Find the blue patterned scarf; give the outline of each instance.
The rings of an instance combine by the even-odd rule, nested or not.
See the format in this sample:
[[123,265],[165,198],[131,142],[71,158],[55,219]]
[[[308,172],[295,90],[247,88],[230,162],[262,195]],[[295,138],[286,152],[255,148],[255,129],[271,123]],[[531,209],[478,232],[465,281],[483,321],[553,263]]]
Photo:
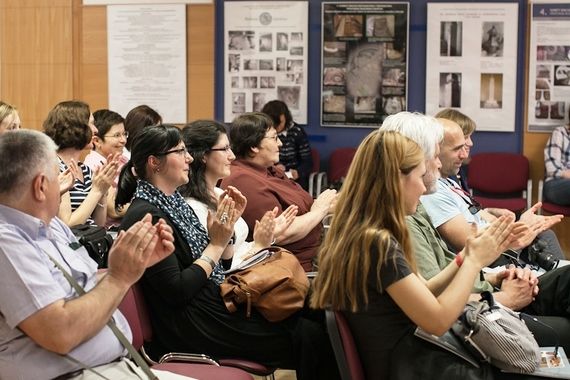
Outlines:
[[[194,211],[177,190],[173,195],[168,196],[148,182],[140,179],[137,183],[137,188],[133,197],[145,200],[154,205],[166,214],[174,225],[182,235],[190,247],[191,254],[194,259],[198,259],[206,248],[210,241],[208,234],[205,228],[200,222]],[[210,277],[215,283],[220,284],[224,281],[223,268],[218,261]]]

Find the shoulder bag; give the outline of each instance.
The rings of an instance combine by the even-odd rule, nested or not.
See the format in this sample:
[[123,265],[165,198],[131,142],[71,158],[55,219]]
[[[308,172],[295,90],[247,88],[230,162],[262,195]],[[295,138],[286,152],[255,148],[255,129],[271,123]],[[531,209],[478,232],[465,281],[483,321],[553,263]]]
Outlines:
[[470,352],[481,361],[489,362],[500,369],[520,373],[533,373],[537,368],[540,361],[540,352],[539,347],[533,335],[519,314],[507,308],[495,305],[492,294],[488,292],[482,292],[480,301],[473,301],[468,303],[457,321],[452,327],[451,331],[456,335]]
[[222,298],[229,312],[235,312],[238,305],[246,303],[247,317],[251,315],[251,306],[255,307],[268,321],[276,322],[285,319],[303,307],[309,288],[309,281],[305,272],[296,257],[288,251],[279,247],[271,247],[263,250],[247,260],[236,269],[226,272],[226,279],[220,286]]
[[91,224],[81,224],[71,228],[79,243],[85,247],[90,257],[98,264],[98,268],[107,268],[107,264],[109,252],[113,243],[113,239],[104,227]]

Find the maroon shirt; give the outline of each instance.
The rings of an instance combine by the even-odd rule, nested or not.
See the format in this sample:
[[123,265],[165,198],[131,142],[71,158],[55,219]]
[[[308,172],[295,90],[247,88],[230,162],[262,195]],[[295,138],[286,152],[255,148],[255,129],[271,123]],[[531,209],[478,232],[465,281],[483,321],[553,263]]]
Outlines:
[[[286,177],[283,171],[273,166],[269,168],[264,167],[245,160],[238,159],[232,162],[231,175],[224,179],[220,185],[225,189],[228,185],[236,187],[247,199],[247,206],[242,216],[246,222],[249,228],[248,240],[252,240],[254,226],[256,220],[261,220],[263,214],[277,206],[279,210],[278,215],[290,205],[298,205],[298,216],[309,212],[313,203],[313,198],[296,182]],[[306,271],[312,270],[312,259],[316,254],[321,241],[322,224],[320,223],[303,238],[298,241],[282,246],[295,254]]]

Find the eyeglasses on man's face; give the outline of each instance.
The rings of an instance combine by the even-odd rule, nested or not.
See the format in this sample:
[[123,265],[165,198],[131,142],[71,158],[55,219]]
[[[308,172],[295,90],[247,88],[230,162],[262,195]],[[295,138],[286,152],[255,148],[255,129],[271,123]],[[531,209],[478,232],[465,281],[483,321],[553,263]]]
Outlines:
[[224,152],[228,153],[232,150],[230,145],[226,145],[226,146],[218,148],[210,148],[209,151],[226,151]]
[[120,137],[128,138],[129,133],[126,131],[122,132],[118,132],[114,134],[108,135],[104,135],[104,137],[109,137],[117,139],[122,138]]

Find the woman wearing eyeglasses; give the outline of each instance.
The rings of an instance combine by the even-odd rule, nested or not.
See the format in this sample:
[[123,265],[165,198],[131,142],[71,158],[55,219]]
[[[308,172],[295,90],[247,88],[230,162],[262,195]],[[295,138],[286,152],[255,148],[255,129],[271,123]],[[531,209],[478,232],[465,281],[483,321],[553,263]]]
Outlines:
[[[124,123],[124,118],[119,114],[113,111],[106,109],[101,109],[93,113],[94,122],[97,132],[93,139],[94,148],[85,158],[83,163],[96,172],[107,162],[108,157],[116,157],[118,163],[119,171],[128,160],[128,158],[122,154],[127,140],[128,134],[125,130]],[[115,203],[116,189],[119,174],[118,171],[112,186],[108,191],[107,204],[107,216],[106,227],[116,226],[126,211],[126,207],[118,210],[114,207]]]
[[261,219],[266,211],[277,207],[279,213],[294,205],[298,206],[298,214],[284,233],[276,237],[276,243],[294,253],[306,271],[311,271],[313,267],[312,263],[321,241],[322,219],[331,212],[336,201],[336,190],[326,190],[315,200],[298,184],[294,180],[288,179],[283,171],[274,165],[279,162],[280,141],[272,119],[264,113],[253,112],[240,115],[232,123],[229,135],[233,152],[238,158],[231,163],[231,174],[222,181],[222,188],[233,185],[247,198],[248,202],[243,217],[250,229],[248,239],[252,239],[256,221]]
[[301,317],[298,313],[283,321],[275,323],[267,321],[253,307],[250,317],[246,315],[246,305],[239,306],[235,313],[229,313],[220,294],[220,285],[224,279],[223,271],[229,268],[233,250],[228,246],[236,224],[245,206],[245,198],[232,187],[207,217],[207,232],[196,214],[177,189],[189,181],[189,166],[194,159],[188,152],[177,127],[166,125],[147,127],[141,130],[131,149],[131,159],[121,172],[117,201],[119,205],[132,202],[119,228],[127,229],[150,212],[154,224],[161,218],[173,228],[175,252],[145,271],[140,282],[149,309],[154,331],[151,352],[158,357],[169,351],[203,353],[219,358],[238,357],[256,361],[272,367],[297,369],[297,379],[334,379],[335,366],[328,355],[328,338],[316,323]]
[[[207,229],[207,219],[208,211],[215,211],[224,191],[216,185],[220,180],[230,175],[231,164],[236,158],[231,149],[225,126],[215,120],[198,120],[186,125],[182,130],[182,137],[189,152],[194,159],[190,166],[191,174],[189,182],[178,189],[196,213],[202,224]],[[253,233],[253,241],[245,242],[250,230],[245,221],[240,217],[236,223],[234,237],[231,241],[234,252],[232,267],[237,266],[248,253],[255,252],[272,244],[273,236],[280,236],[291,223],[297,212],[297,206],[291,206],[276,218],[277,210],[266,210],[265,216],[259,221],[262,226],[255,229]]]

